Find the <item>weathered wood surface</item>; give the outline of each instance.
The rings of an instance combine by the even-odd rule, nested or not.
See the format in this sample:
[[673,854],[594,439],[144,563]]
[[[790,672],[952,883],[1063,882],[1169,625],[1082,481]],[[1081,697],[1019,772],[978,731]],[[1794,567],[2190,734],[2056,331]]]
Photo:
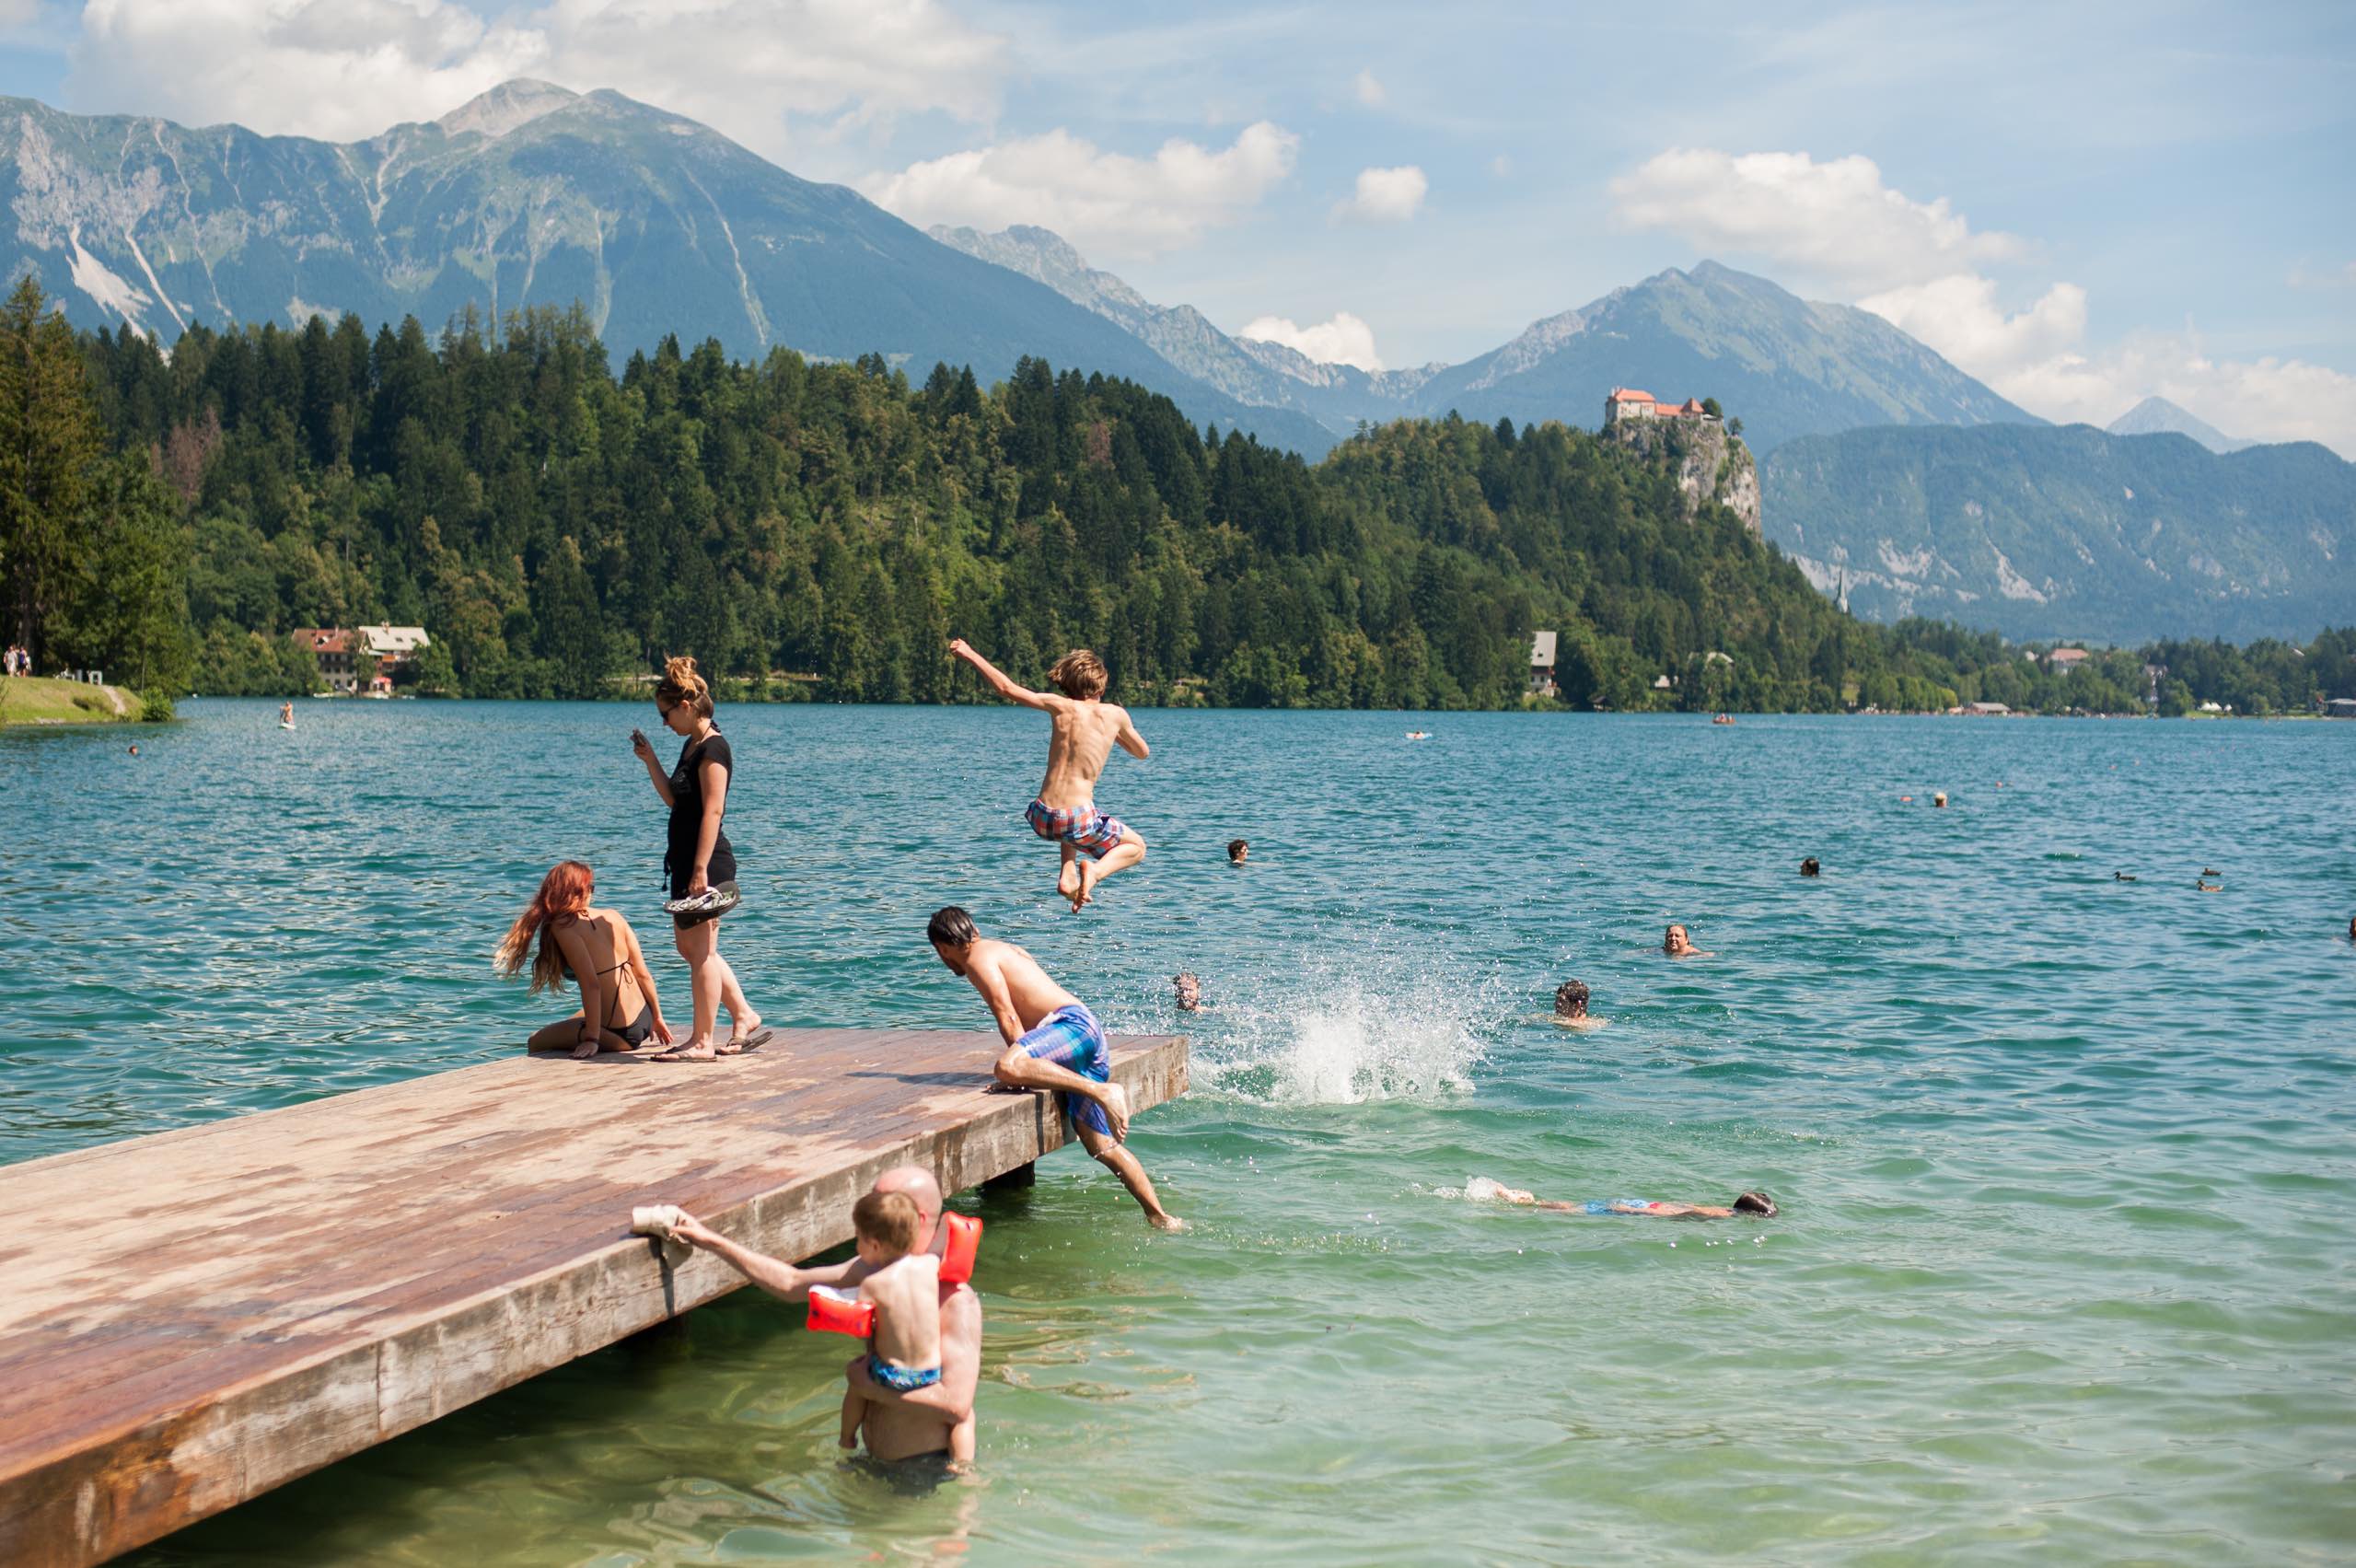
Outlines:
[[[739,1277],[704,1254],[666,1268],[654,1243],[627,1234],[633,1205],[669,1201],[773,1255],[804,1258],[850,1237],[849,1206],[885,1167],[927,1165],[952,1192],[1023,1166],[1065,1141],[1050,1096],[986,1092],[995,1036],[904,1030],[783,1030],[758,1053],[710,1065],[522,1057],[5,1167],[10,1220],[0,1231],[0,1562],[26,1568],[99,1562],[735,1289]],[[1139,1111],[1185,1091],[1186,1042],[1174,1037],[1117,1037],[1112,1071]]]

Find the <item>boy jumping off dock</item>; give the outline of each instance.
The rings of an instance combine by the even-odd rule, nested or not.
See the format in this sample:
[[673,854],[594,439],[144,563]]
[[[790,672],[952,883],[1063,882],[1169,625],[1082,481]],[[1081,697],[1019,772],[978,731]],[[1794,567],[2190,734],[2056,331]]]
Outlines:
[[[1109,679],[1104,664],[1088,649],[1073,650],[1048,672],[1056,691],[1033,691],[1016,683],[960,638],[950,642],[951,654],[971,665],[1004,698],[1048,713],[1052,724],[1046,775],[1025,816],[1039,837],[1061,842],[1062,866],[1056,889],[1078,912],[1105,877],[1143,860],[1147,844],[1133,830],[1097,807],[1093,792],[1114,743],[1143,761],[1151,753],[1123,708],[1102,700]],[[1077,858],[1082,849],[1096,858],[1093,865]]]
[[981,937],[967,912],[952,905],[933,914],[926,934],[939,959],[954,973],[968,980],[989,1007],[1005,1045],[992,1070],[998,1083],[1015,1090],[1054,1090],[1074,1133],[1088,1154],[1117,1174],[1155,1228],[1180,1232],[1187,1225],[1162,1207],[1153,1182],[1125,1143],[1131,1119],[1127,1093],[1111,1080],[1108,1045],[1099,1022],[1086,1006],[1049,977],[1032,956],[1019,946]]

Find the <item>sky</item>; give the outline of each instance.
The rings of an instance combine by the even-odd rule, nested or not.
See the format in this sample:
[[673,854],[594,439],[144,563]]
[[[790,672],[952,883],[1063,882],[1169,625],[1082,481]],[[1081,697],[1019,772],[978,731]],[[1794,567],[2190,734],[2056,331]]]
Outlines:
[[914,223],[1047,226],[1157,302],[1193,304],[1219,326],[1369,367],[1461,361],[1613,288],[1708,257],[1888,318],[2036,414],[2106,424],[2146,394],[2162,394],[2237,437],[2321,440],[2356,455],[2356,4],[2102,3],[1714,6],[1068,4],[1019,0],[0,0],[0,89],[84,112],[127,112],[346,141],[439,114],[516,75],[622,92],[702,121],[802,176],[850,184]]

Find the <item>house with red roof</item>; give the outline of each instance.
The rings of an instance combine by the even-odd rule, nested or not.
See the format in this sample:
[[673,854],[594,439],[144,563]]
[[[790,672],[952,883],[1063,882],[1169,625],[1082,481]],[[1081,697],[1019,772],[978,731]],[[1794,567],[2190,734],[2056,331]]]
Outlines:
[[1693,419],[1707,420],[1713,418],[1698,399],[1689,398],[1680,404],[1658,401],[1648,391],[1627,388],[1614,388],[1607,396],[1606,424],[1626,420]]

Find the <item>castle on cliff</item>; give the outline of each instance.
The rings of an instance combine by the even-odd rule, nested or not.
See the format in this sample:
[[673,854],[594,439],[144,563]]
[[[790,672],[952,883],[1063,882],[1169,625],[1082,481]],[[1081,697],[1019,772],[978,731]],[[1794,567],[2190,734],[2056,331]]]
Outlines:
[[1606,420],[1607,425],[1623,421],[1684,419],[1714,421],[1716,416],[1710,413],[1699,400],[1690,398],[1681,404],[1658,401],[1647,391],[1624,388],[1614,388],[1607,396]]

